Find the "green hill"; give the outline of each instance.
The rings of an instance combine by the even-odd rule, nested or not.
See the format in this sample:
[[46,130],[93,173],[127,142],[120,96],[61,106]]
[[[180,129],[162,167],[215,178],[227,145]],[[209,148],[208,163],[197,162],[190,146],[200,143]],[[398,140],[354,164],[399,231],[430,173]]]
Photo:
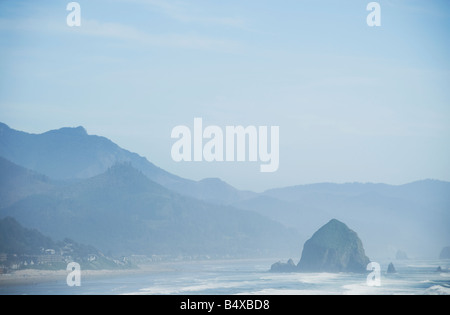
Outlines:
[[58,242],[55,241],[36,230],[24,228],[13,218],[8,217],[4,219],[0,219],[0,253],[4,257],[0,263],[0,267],[5,268],[24,269],[28,268],[41,269],[65,269],[69,262],[76,262],[80,264],[83,269],[93,270],[100,269],[117,269],[130,268],[133,266],[126,261],[118,261],[106,256],[95,248],[91,246],[83,245],[68,239]]
[[0,220],[0,253],[15,255],[37,255],[42,253],[42,248],[46,249],[55,248],[55,243],[50,238],[43,235],[36,230],[25,229],[13,218],[8,217]]

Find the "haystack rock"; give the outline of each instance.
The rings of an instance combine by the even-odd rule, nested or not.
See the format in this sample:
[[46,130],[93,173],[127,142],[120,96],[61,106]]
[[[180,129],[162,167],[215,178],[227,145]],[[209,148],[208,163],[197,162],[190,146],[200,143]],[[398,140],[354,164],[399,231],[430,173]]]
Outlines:
[[365,255],[365,251],[362,243],[356,232],[350,229],[343,223],[335,219],[328,223],[317,231],[304,245],[302,257],[297,267],[300,272],[324,272],[337,273],[341,272],[366,273],[366,267],[370,262],[369,258]]

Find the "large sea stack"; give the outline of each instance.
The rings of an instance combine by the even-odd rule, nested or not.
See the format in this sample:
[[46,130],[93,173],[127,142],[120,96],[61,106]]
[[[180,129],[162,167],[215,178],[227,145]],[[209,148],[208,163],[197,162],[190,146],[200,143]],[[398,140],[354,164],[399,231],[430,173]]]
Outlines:
[[328,223],[317,231],[305,244],[303,250],[302,257],[298,265],[299,272],[328,272],[335,273],[342,272],[365,273],[367,265],[371,262],[365,253],[362,243],[356,232],[350,229],[343,223],[335,219]]

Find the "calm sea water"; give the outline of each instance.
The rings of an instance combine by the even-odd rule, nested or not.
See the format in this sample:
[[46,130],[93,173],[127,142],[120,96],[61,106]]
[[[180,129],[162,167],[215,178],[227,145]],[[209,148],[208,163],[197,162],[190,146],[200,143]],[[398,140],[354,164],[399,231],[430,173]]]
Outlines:
[[[67,295],[74,294],[105,294],[109,295],[132,294],[165,295],[289,295],[326,294],[380,294],[384,295],[401,294],[450,294],[450,273],[442,273],[436,272],[437,266],[449,267],[450,261],[416,261],[412,260],[394,263],[398,273],[393,275],[387,275],[383,271],[381,279],[381,287],[369,287],[366,283],[367,275],[314,273],[300,274],[273,274],[268,272],[273,261],[261,261],[200,262],[178,263],[173,271],[153,273],[141,275],[121,276],[106,278],[82,279],[82,286],[78,288],[71,288],[66,285],[65,279],[56,282],[23,286],[0,286],[0,295],[15,294],[25,294],[29,295],[38,294],[50,295],[57,294]],[[388,263],[382,263],[382,270],[387,270]]]

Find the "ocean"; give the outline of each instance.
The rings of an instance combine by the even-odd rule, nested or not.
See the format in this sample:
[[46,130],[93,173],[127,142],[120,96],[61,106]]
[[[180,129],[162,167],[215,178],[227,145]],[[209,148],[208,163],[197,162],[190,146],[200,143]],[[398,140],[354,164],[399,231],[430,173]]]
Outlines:
[[439,265],[444,269],[450,267],[450,261],[428,260],[408,260],[394,263],[398,273],[387,275],[386,271],[389,263],[382,263],[381,286],[377,287],[371,287],[367,285],[367,275],[363,275],[344,273],[337,274],[323,273],[304,273],[278,274],[268,272],[273,260],[241,260],[237,261],[221,261],[179,262],[172,265],[171,271],[151,272],[147,274],[120,275],[108,277],[97,277],[82,279],[81,287],[68,287],[65,278],[58,281],[29,285],[0,286],[0,295],[143,295],[261,295],[265,296],[278,295],[418,295],[441,294],[450,295],[450,273],[436,271]]

